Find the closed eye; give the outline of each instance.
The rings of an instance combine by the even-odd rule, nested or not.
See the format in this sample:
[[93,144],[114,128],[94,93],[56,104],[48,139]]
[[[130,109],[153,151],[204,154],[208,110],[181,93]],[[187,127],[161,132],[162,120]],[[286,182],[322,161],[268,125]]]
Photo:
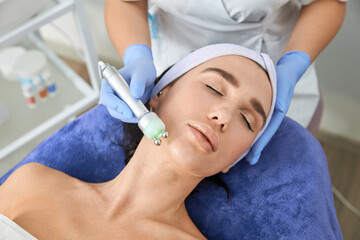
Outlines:
[[[248,120],[244,114],[240,113],[242,117],[244,122],[247,126],[250,131],[254,132],[254,128],[253,130],[252,125]],[[224,96],[223,94],[211,86],[207,84],[205,84],[206,87],[216,94],[220,96]]]
[[211,86],[207,84],[205,84],[207,88],[208,88],[215,93],[220,96],[225,96],[223,94]]
[[245,116],[246,115],[244,115],[240,113],[245,123],[249,129],[250,131],[254,132],[254,131],[251,124]]

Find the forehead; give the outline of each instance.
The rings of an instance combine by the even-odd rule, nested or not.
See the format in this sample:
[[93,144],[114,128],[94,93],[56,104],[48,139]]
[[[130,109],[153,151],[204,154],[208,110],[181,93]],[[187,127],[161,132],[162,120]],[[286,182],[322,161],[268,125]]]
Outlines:
[[[231,74],[239,83],[240,88],[244,89],[248,92],[255,97],[259,98],[263,102],[267,114],[270,109],[272,94],[272,89],[271,85],[270,80],[265,70],[258,64],[252,60],[245,57],[240,56],[236,55],[225,55],[227,56],[222,56],[211,59],[201,64],[189,71],[186,75],[191,79],[198,76],[210,76],[206,74],[212,74],[211,76],[216,76],[216,72],[211,71],[207,71],[207,69],[212,68],[216,68],[221,69]],[[221,78],[221,74],[217,76]]]
[[267,73],[259,64],[248,58],[236,55],[225,55],[227,56],[222,56],[211,59],[197,66],[184,75],[193,75],[191,76],[203,74],[208,71],[205,69],[214,68],[218,68],[223,70],[229,73],[237,79],[241,83],[247,85],[247,84],[259,86],[257,85],[266,85],[271,88],[270,80]]

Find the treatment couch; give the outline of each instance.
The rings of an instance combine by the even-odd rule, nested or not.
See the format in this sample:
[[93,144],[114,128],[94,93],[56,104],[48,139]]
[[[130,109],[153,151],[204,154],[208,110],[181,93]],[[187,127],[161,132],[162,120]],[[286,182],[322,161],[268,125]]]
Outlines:
[[[304,239],[315,240],[324,239],[328,240],[343,239],[335,211],[326,157],[319,142],[304,128],[289,118],[285,118],[277,132],[264,150],[258,163],[252,166],[245,160],[241,161],[222,177],[230,189],[232,197],[228,202],[225,189],[210,182],[203,181],[186,200],[186,207],[191,218],[198,228],[209,239],[228,240],[241,239],[277,239]],[[99,105],[68,124],[40,144],[22,161],[0,179],[0,185],[16,169],[25,163],[38,162],[50,167],[64,172],[76,178],[89,182],[103,182],[113,179],[124,167],[124,153],[122,148],[117,144],[121,138],[121,122],[110,116],[105,106]]]

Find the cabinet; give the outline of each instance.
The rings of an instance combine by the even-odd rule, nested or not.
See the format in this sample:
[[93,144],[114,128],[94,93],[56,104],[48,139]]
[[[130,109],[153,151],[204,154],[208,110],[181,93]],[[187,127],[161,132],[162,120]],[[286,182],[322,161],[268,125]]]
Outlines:
[[[36,48],[42,51],[46,56],[48,60],[51,73],[57,84],[57,94],[54,98],[48,97],[48,101],[38,104],[36,109],[30,109],[27,105],[21,91],[20,84],[7,82],[0,75],[0,102],[5,106],[9,113],[10,117],[5,123],[0,126],[0,160],[4,158],[38,136],[56,126],[65,122],[72,117],[84,111],[98,102],[99,96],[99,85],[100,81],[97,68],[97,58],[87,22],[82,0],[49,0],[43,10],[35,16],[31,18],[26,22],[7,32],[0,35],[0,49],[14,44],[21,45],[28,49]],[[50,49],[46,45],[42,39],[38,29],[45,25],[69,12],[73,13],[76,25],[83,48],[85,62],[90,78],[91,85],[88,84],[68,66]]]

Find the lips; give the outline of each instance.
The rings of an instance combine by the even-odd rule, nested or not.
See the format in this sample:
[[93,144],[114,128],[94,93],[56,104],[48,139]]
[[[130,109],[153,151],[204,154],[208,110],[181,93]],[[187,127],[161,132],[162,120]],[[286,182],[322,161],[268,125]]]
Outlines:
[[201,133],[201,134],[210,144],[213,152],[215,152],[218,148],[219,143],[219,139],[218,134],[215,133],[209,125],[203,123],[199,123],[191,122],[193,123],[189,123],[188,125],[196,130]]

